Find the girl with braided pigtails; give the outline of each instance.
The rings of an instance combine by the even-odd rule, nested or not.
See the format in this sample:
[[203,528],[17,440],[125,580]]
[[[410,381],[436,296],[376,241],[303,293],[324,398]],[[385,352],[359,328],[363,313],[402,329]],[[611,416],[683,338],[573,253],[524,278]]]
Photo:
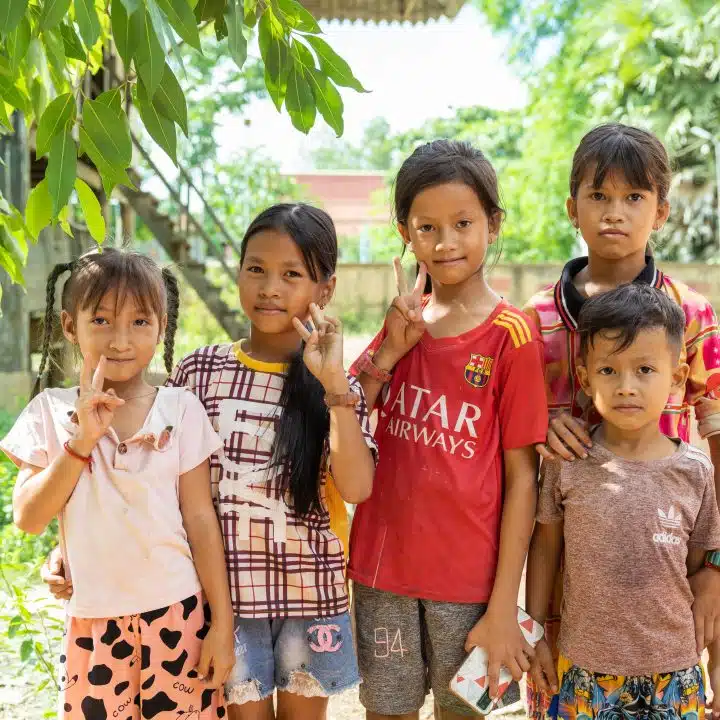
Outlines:
[[[20,469],[13,497],[14,520],[19,527],[28,533],[40,533],[57,516],[65,574],[74,589],[68,604],[60,675],[77,681],[60,683],[59,718],[173,718],[193,712],[199,720],[222,718],[226,713],[221,689],[234,663],[232,614],[221,534],[211,495],[209,456],[223,446],[197,397],[186,388],[152,387],[144,376],[160,341],[165,341],[164,366],[171,371],[179,302],[177,283],[170,270],[161,270],[151,258],[125,250],[108,249],[89,253],[68,264],[56,266],[48,280],[42,362],[32,399],[0,446]],[[54,316],[56,282],[64,273],[70,273],[62,288],[60,322],[65,340],[79,347],[83,358],[79,387],[38,390],[47,363]]]

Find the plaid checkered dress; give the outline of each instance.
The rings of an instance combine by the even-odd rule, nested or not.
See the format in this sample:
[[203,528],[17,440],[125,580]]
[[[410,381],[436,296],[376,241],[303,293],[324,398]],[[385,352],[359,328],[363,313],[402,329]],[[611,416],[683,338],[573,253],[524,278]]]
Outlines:
[[[345,571],[344,532],[334,532],[331,524],[343,527],[342,517],[332,522],[331,509],[346,513],[328,473],[324,470],[320,483],[321,511],[299,516],[281,489],[287,466],[270,466],[274,437],[281,410],[278,404],[287,367],[282,364],[261,362],[247,356],[237,343],[201,348],[181,360],[167,384],[192,388],[203,404],[214,427],[224,441],[224,449],[211,457],[211,478],[223,535],[233,608],[236,616],[248,618],[288,617],[325,617],[340,614],[348,609]],[[363,399],[357,410],[367,444],[375,452],[375,444],[369,428],[367,408]],[[359,384],[352,378],[353,390],[362,394]]]

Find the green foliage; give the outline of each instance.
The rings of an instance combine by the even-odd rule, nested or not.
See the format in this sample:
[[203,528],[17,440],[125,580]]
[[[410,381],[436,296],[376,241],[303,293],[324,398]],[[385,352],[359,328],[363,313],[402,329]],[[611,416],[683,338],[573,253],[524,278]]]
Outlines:
[[[248,40],[257,26],[264,67],[259,84],[266,86],[279,111],[285,106],[294,126],[306,134],[314,124],[318,112],[339,136],[343,129],[343,104],[337,86],[364,91],[348,66],[320,36],[322,30],[309,12],[297,0],[113,0],[101,3],[91,0],[2,0],[0,11],[0,126],[12,132],[11,113],[16,110],[25,114],[28,126],[37,121],[37,154],[49,154],[45,186],[29,205],[20,224],[14,211],[0,213],[0,239],[12,234],[23,247],[49,225],[59,222],[69,232],[66,219],[76,178],[78,157],[90,159],[100,174],[106,195],[118,184],[133,186],[127,172],[133,156],[125,99],[134,98],[144,128],[173,161],[177,162],[177,127],[194,139],[186,102],[196,89],[189,78],[181,85],[168,63],[170,53],[179,64],[187,48],[200,57],[231,60],[241,71],[246,65]],[[84,79],[107,68],[120,87],[107,101],[86,97]],[[4,252],[0,254],[0,267],[9,272],[14,282],[22,282],[21,267]],[[213,25],[214,39],[208,32],[204,49],[198,25]],[[112,47],[117,48],[122,67],[117,70]]]

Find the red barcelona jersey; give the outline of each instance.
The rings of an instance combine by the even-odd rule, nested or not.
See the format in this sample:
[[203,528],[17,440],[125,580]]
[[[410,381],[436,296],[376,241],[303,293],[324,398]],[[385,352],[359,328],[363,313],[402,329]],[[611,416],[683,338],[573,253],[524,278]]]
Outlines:
[[[497,561],[503,494],[503,451],[545,441],[548,415],[543,377],[542,342],[525,315],[503,301],[481,325],[459,336],[435,339],[426,332],[418,344],[398,363],[378,402],[379,418],[375,434],[380,454],[371,498],[357,508],[351,531],[349,576],[359,583],[407,596],[451,602],[487,602],[492,591]],[[370,351],[377,349],[384,338],[384,330],[371,342]]]

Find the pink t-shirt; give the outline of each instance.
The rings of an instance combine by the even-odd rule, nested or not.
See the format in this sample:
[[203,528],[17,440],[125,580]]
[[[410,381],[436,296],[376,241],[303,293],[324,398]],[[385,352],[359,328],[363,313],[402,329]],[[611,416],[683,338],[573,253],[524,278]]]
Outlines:
[[[161,608],[189,597],[201,589],[185,531],[179,505],[179,476],[199,465],[222,446],[200,402],[191,391],[183,388],[159,388],[157,396],[142,428],[128,440],[120,442],[111,427],[92,451],[92,473],[85,469],[59,518],[61,543],[75,591],[67,606],[67,613],[76,617],[98,618],[123,616]],[[30,402],[0,446],[16,464],[26,463],[45,468],[64,452],[63,446],[78,430],[72,419],[78,388],[47,389]]]
[[720,514],[716,503],[713,470],[710,460],[700,451],[680,441],[676,453],[668,457],[648,462],[632,461],[618,457],[596,441],[585,460],[543,463],[537,521],[547,524],[564,520],[565,565],[563,603],[559,648],[571,662],[591,672],[629,676],[657,674],[685,669],[698,663],[692,608],[693,597],[687,575],[686,560],[689,547],[707,551],[720,545]]

